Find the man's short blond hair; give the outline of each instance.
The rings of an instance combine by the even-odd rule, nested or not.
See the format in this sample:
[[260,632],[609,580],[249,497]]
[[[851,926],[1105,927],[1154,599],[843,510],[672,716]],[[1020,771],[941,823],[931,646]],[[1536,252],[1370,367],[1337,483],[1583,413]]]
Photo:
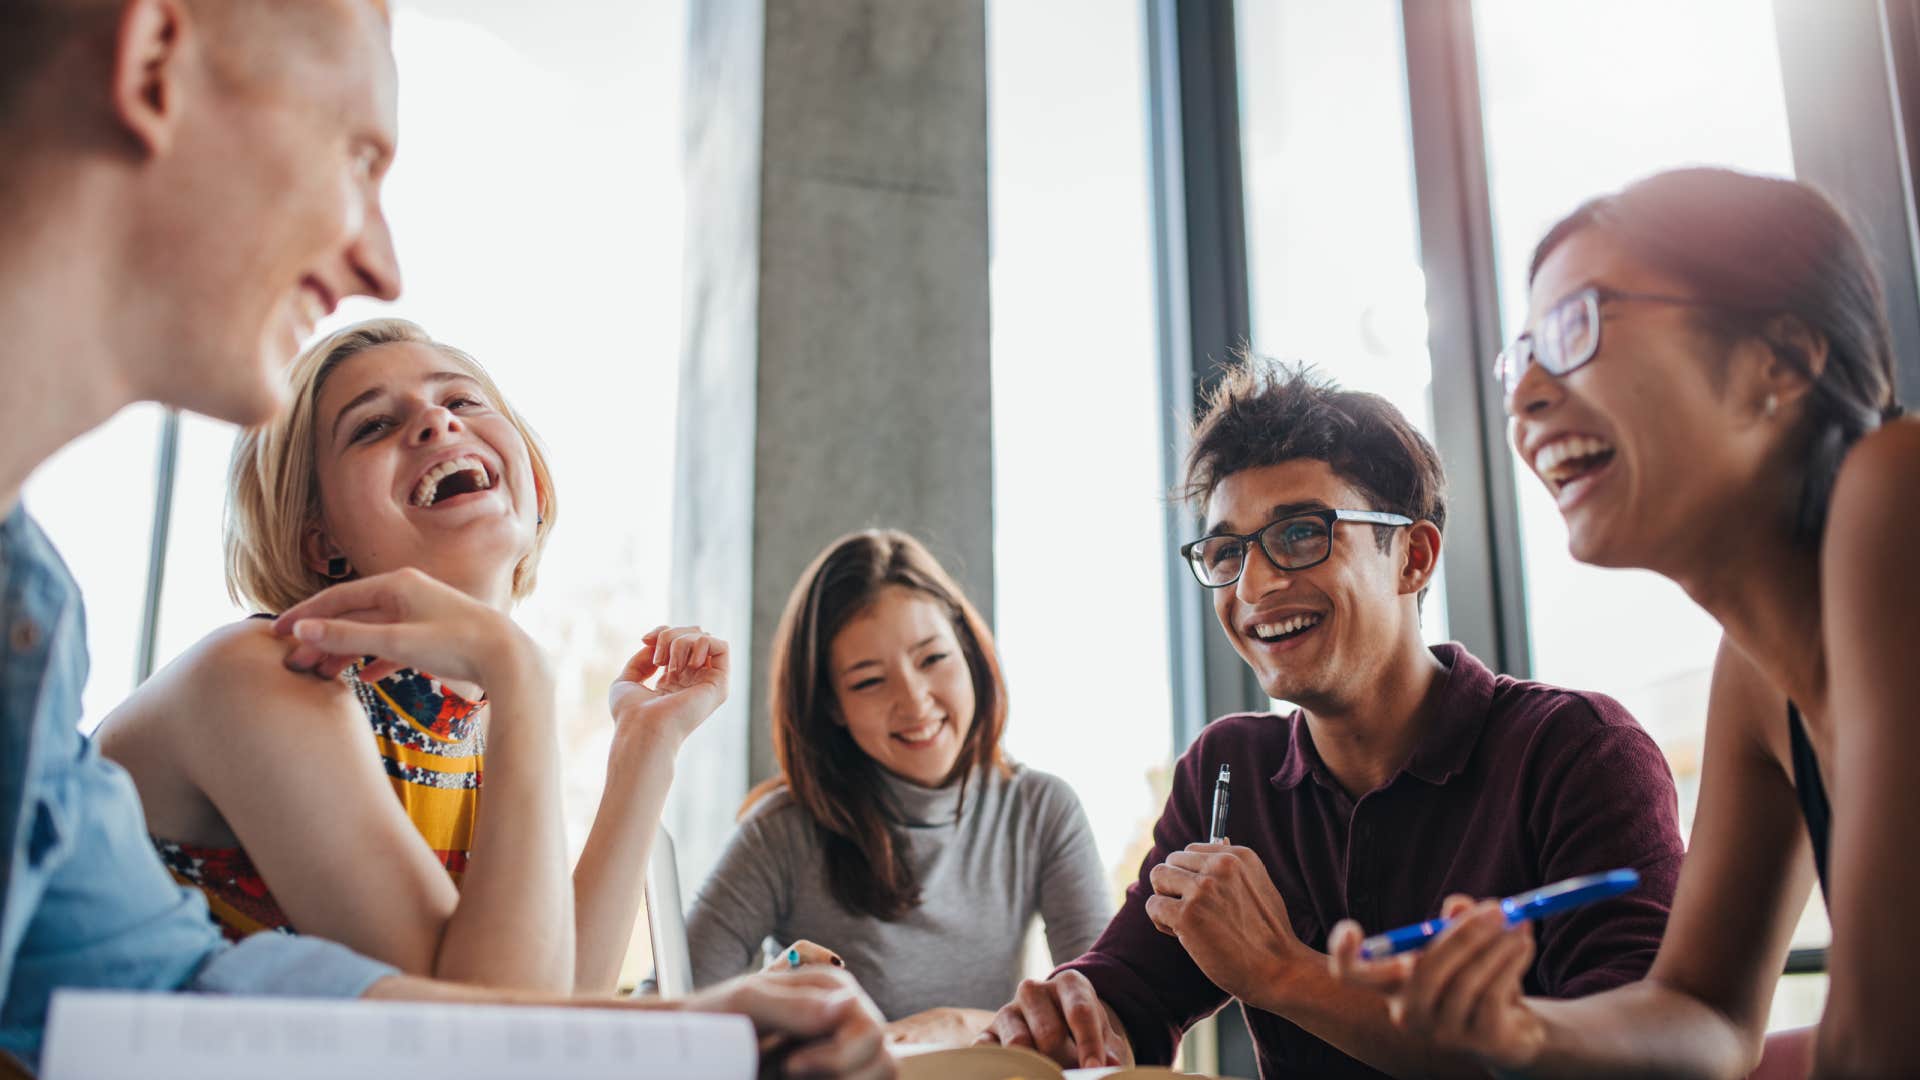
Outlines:
[[433,339],[424,329],[406,320],[387,318],[356,323],[312,344],[296,359],[289,372],[291,406],[270,423],[241,433],[231,461],[224,531],[227,590],[236,603],[270,613],[282,612],[335,583],[308,565],[303,547],[307,533],[322,517],[316,458],[316,415],[319,396],[328,377],[347,359],[389,344],[417,344],[435,349],[478,382],[493,406],[510,421],[527,445],[536,490],[539,519],[533,551],[513,569],[512,595],[517,601],[532,592],[539,558],[557,517],[557,498],[545,453],[535,432],[508,402],[486,370],[469,353]]

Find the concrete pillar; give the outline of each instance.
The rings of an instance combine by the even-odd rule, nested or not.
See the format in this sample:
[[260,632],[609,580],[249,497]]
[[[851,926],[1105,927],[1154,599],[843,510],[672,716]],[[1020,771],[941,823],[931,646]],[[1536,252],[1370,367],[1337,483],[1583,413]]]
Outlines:
[[816,551],[845,531],[872,525],[904,527],[927,542],[990,617],[993,594],[989,376],[986,49],[984,0],[696,0],[689,14],[685,317],[675,492],[674,613],[728,635],[738,649],[732,697],[685,753],[669,815],[689,881],[697,884],[724,840],[744,790],[773,771],[764,675],[769,642],[788,592]]

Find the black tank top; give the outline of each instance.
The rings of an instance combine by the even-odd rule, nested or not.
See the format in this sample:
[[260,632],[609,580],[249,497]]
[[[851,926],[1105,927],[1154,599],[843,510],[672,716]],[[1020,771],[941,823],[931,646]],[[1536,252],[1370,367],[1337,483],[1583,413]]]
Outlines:
[[1828,852],[1830,829],[1830,812],[1828,799],[1818,767],[1818,760],[1812,745],[1807,736],[1797,707],[1789,701],[1788,710],[1794,787],[1812,843],[1817,873],[1823,896],[1827,895]]

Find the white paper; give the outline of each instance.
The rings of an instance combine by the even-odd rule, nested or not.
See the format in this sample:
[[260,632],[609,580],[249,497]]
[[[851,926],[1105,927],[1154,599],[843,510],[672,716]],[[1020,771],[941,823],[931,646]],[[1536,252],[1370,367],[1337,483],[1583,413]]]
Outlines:
[[555,1077],[586,1080],[754,1080],[758,1048],[751,1023],[745,1017],[627,1009],[539,1007],[376,1001],[320,1001],[179,994],[137,994],[60,991],[53,1000],[40,1073],[47,1080],[256,1080],[514,1080]]

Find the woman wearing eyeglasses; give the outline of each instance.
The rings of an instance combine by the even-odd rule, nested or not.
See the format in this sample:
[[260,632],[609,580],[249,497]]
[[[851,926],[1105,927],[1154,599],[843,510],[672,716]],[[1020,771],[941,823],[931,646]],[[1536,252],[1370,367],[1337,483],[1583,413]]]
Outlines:
[[1532,259],[1529,329],[1499,362],[1517,451],[1558,501],[1576,558],[1596,565],[1653,569],[1677,582],[1721,624],[1725,636],[1714,668],[1698,816],[1666,939],[1646,981],[1571,1002],[1528,998],[1518,978],[1533,948],[1529,926],[1507,927],[1497,905],[1450,897],[1442,909],[1456,924],[1424,952],[1377,962],[1359,960],[1360,928],[1347,922],[1333,936],[1334,968],[1350,981],[1388,991],[1402,1024],[1478,1056],[1503,1075],[1584,1076],[1610,1073],[1741,1076],[1760,1061],[1770,1002],[1796,920],[1817,878],[1833,924],[1828,1005],[1813,1044],[1796,1063],[1769,1049],[1767,1063],[1827,1075],[1920,1075],[1920,1026],[1912,1023],[1920,927],[1909,915],[1920,874],[1908,832],[1920,818],[1920,724],[1913,713],[1920,698],[1920,580],[1911,567],[1912,538],[1920,533],[1920,425],[1895,421],[1892,354],[1879,283],[1859,239],[1823,195],[1796,182],[1701,168],[1661,174],[1584,205],[1546,234]]
[[891,1022],[896,1040],[968,1043],[1021,981],[1025,933],[1038,916],[1054,964],[1079,956],[1104,928],[1115,907],[1079,800],[1064,780],[1005,760],[1000,744],[1007,717],[1007,695],[992,637],[984,621],[925,547],[898,530],[869,530],[844,536],[821,553],[797,583],[775,635],[769,682],[777,776],[750,795],[741,825],[692,907],[687,926],[696,983],[703,986],[761,965],[764,941],[776,943],[772,964],[835,963],[847,967]]

